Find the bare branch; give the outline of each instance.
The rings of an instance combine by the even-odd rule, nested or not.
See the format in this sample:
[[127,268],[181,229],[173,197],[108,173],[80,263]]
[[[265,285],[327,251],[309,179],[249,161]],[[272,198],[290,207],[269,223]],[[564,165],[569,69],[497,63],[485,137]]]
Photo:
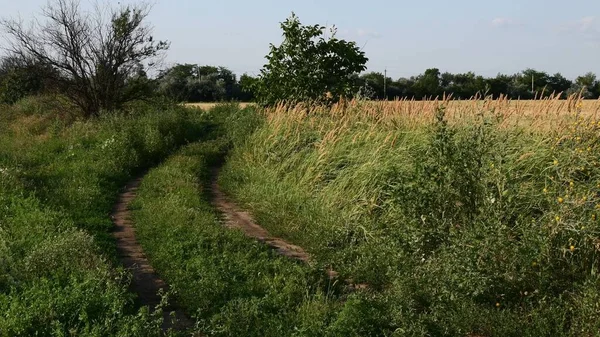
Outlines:
[[7,52],[24,59],[33,59],[54,69],[56,74],[53,80],[59,85],[62,92],[84,111],[87,116],[98,115],[101,110],[111,110],[119,108],[123,103],[139,95],[131,94],[134,80],[139,80],[140,69],[159,59],[168,47],[166,42],[154,42],[151,35],[151,28],[144,23],[151,8],[146,4],[107,9],[106,5],[96,4],[93,13],[83,13],[78,0],[53,0],[43,10],[43,20],[34,19],[28,28],[21,20],[5,19],[0,22],[8,38]]

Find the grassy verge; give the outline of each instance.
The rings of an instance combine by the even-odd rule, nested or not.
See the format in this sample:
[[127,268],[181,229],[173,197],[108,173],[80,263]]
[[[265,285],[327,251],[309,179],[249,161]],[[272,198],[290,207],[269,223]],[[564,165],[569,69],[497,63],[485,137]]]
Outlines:
[[[448,122],[443,109],[433,105],[427,120],[412,115],[405,121],[402,113],[357,105],[351,111],[299,110],[280,109],[255,117],[255,131],[247,137],[238,137],[221,177],[222,187],[253,212],[258,222],[274,233],[308,249],[322,266],[332,266],[344,276],[372,285],[372,296],[362,305],[389,323],[371,331],[371,335],[506,336],[597,335],[600,315],[599,267],[600,205],[600,128],[599,121],[574,115],[560,115],[560,126],[539,124],[544,113],[524,119],[476,103]],[[247,122],[229,124],[233,131],[247,128]],[[357,317],[358,324],[369,322],[368,318]]]
[[[226,139],[189,145],[158,168],[151,170],[142,183],[134,207],[136,230],[141,243],[153,265],[164,279],[176,289],[178,300],[198,322],[200,331],[211,336],[378,336],[389,326],[386,315],[380,316],[381,311],[372,308],[371,293],[343,294],[341,288],[327,280],[322,269],[305,265],[279,256],[264,245],[247,238],[240,232],[225,228],[219,221],[218,215],[210,204],[207,188],[210,178],[210,169],[222,155],[230,140]],[[255,116],[251,110],[238,111],[232,107],[221,107],[212,113],[241,122],[239,126],[250,127]],[[243,139],[244,131],[238,130],[237,135],[229,134],[234,138]]]
[[133,305],[134,296],[127,291],[128,275],[115,266],[114,244],[109,233],[112,227],[109,215],[119,190],[130,177],[146,167],[155,164],[180,145],[206,134],[210,125],[201,113],[188,111],[183,108],[138,106],[120,114],[89,121],[75,121],[54,111],[44,111],[45,102],[35,98],[29,98],[13,106],[0,107],[0,313],[0,336],[54,335],[59,336],[151,336],[160,334],[159,321],[143,310],[138,312]]

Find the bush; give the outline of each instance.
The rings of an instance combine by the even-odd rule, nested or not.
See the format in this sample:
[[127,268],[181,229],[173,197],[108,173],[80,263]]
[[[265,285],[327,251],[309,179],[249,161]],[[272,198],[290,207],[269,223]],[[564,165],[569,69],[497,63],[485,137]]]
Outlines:
[[327,103],[337,102],[342,97],[352,97],[359,90],[358,74],[366,69],[365,65],[368,60],[363,52],[354,43],[339,39],[335,35],[336,31],[332,28],[330,38],[325,38],[325,27],[319,25],[303,26],[296,15],[292,13],[291,17],[281,24],[284,40],[280,46],[271,45],[270,52],[266,57],[268,62],[261,71],[259,77],[252,85],[258,103],[265,105],[274,105],[282,101],[290,103],[308,102]]

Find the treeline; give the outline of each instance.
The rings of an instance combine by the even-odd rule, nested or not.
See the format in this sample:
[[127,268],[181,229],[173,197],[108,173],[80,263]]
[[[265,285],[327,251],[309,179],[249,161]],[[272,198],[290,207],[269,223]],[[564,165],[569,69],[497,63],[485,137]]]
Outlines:
[[239,101],[252,101],[253,97],[250,84],[253,78],[245,74],[238,79],[236,75],[226,67],[218,66],[202,66],[191,64],[178,64],[165,70],[161,71],[156,81],[156,89],[157,93],[178,101],[191,102]]
[[581,94],[583,98],[600,98],[600,83],[594,74],[590,72],[577,78],[573,81],[566,78],[559,73],[551,75],[545,72],[529,69],[513,75],[499,74],[495,77],[484,77],[470,72],[458,74],[454,74],[447,72],[442,73],[436,68],[432,68],[417,76],[395,80],[377,72],[372,72],[359,76],[363,96],[376,99],[412,98],[419,99],[451,94],[455,98],[467,99],[476,96],[490,96],[496,97],[503,95],[515,99],[532,99],[538,97],[546,97],[553,94],[561,94],[563,98],[571,94]]
[[[545,72],[529,69],[513,75],[499,74],[495,77],[484,77],[471,72],[455,74],[447,72],[441,73],[437,68],[432,68],[419,75],[395,80],[378,72],[370,72],[354,77],[359,88],[358,96],[369,99],[383,99],[410,98],[419,99],[437,97],[450,94],[455,98],[466,99],[476,96],[490,96],[497,97],[502,95],[515,99],[530,99],[558,94],[564,97],[573,94],[581,94],[583,98],[596,99],[600,97],[600,80],[591,72],[578,77],[574,80],[569,80],[559,73],[551,75]],[[253,83],[256,83],[257,78],[244,74],[238,79],[234,73],[224,67],[202,66],[187,64],[180,64],[162,72],[158,79],[158,93],[180,101],[192,102],[234,101],[250,101],[254,99]]]
[[[558,73],[551,75],[545,72],[529,69],[513,75],[499,74],[495,77],[484,77],[471,72],[455,74],[447,72],[441,73],[437,68],[432,68],[419,75],[395,80],[378,72],[371,72],[355,76],[354,80],[359,88],[358,96],[366,99],[391,100],[398,98],[420,99],[438,97],[451,94],[455,98],[466,99],[476,96],[491,96],[496,97],[503,95],[513,99],[530,99],[559,93],[564,97],[573,94],[581,94],[583,98],[592,99],[600,98],[600,80],[591,72],[570,80]],[[143,91],[155,96],[163,96],[178,102],[254,101],[254,84],[258,79],[247,74],[238,76],[226,67],[218,66],[187,64],[177,64],[162,71],[154,78],[143,81],[147,87]],[[38,63],[28,62],[14,58],[5,58],[0,60],[0,102],[13,103],[25,96],[53,90],[53,82],[48,80],[53,69]]]

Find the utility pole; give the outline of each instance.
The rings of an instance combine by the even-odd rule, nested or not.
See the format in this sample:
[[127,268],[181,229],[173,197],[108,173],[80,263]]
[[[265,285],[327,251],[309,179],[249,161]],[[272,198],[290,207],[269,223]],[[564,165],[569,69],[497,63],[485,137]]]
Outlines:
[[384,72],[384,99],[387,100],[387,69],[385,69]]
[[533,94],[534,90],[534,76],[532,73],[532,90],[531,90]]

